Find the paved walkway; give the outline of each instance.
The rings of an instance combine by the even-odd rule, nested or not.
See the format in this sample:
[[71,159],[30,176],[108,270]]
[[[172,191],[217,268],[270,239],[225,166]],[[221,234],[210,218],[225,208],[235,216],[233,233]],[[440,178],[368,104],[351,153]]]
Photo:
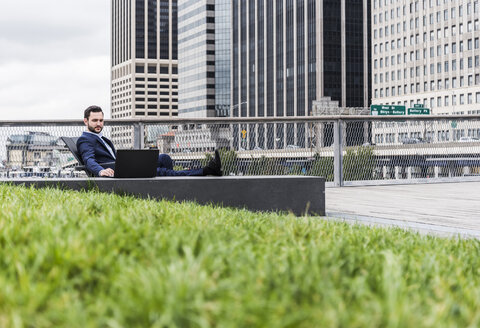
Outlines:
[[359,186],[336,188],[326,188],[326,213],[328,217],[369,224],[382,225],[392,225],[412,229],[423,232],[445,235],[459,234],[468,237],[480,238],[480,182],[458,182],[454,183],[417,184],[405,185]]

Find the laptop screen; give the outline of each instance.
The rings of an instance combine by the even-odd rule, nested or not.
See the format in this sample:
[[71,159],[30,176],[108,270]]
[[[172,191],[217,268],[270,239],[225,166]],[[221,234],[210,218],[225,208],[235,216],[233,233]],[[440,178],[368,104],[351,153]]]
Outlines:
[[146,178],[155,177],[157,172],[157,166],[159,151],[155,149],[141,150],[135,150],[129,149],[125,150],[117,150],[115,166],[115,178]]

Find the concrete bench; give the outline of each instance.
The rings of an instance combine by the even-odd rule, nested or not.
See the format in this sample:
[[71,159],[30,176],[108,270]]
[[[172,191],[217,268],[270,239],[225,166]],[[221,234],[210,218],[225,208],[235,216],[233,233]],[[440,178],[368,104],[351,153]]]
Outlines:
[[180,201],[195,201],[201,204],[216,204],[229,207],[242,208],[255,211],[288,211],[298,215],[311,214],[325,216],[325,179],[320,177],[294,176],[226,176],[224,177],[163,177],[144,179],[89,178],[53,179],[2,179],[0,182],[17,185],[34,186],[40,188],[49,186],[75,190],[88,190],[96,186],[100,192],[113,192],[119,194],[126,194],[144,198],[165,199]]

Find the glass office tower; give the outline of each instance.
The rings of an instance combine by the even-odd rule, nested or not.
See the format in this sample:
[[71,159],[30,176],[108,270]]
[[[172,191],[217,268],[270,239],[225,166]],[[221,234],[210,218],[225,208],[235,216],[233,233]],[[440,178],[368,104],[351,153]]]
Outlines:
[[179,0],[179,37],[178,41],[179,51],[179,77],[180,81],[179,90],[180,96],[179,115],[186,117],[203,117],[224,116],[228,115],[230,99],[230,11],[231,2],[223,0],[203,0],[199,1]]
[[[369,105],[371,89],[368,76],[368,66],[370,55],[368,43],[370,0],[262,0],[232,0],[232,74],[231,117],[287,117],[312,115],[312,101],[327,97],[339,102],[340,107],[363,107]],[[286,141],[303,147],[305,143],[305,125],[292,126],[285,124],[267,124],[251,130],[249,126],[241,128],[248,130],[248,148],[284,148]]]

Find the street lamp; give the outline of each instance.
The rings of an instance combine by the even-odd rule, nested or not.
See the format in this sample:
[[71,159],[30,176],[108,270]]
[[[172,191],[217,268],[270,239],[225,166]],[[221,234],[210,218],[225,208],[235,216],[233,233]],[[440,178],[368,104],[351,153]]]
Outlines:
[[230,116],[232,116],[232,109],[233,109],[244,104],[247,104],[248,102],[249,101],[246,101],[239,103],[232,106],[230,104]]

